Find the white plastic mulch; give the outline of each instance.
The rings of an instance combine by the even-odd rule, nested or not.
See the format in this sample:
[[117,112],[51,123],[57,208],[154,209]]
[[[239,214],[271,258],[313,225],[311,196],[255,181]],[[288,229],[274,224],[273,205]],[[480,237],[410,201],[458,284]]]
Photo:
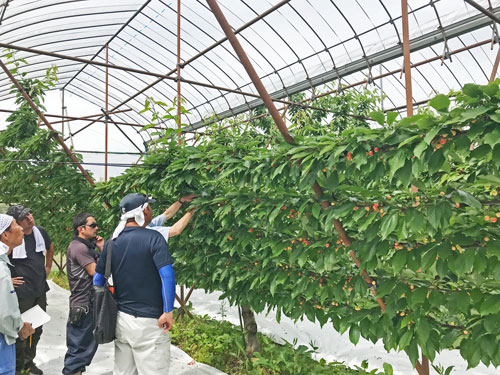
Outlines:
[[[413,375],[418,373],[412,367],[408,358],[404,352],[399,353],[394,351],[387,353],[381,342],[374,344],[361,338],[356,347],[350,342],[348,334],[341,335],[334,330],[331,324],[326,324],[322,329],[319,324],[306,320],[295,323],[290,319],[282,316],[281,323],[276,322],[274,309],[267,317],[264,313],[257,314],[256,319],[259,331],[273,337],[278,343],[282,338],[291,343],[297,338],[297,345],[307,345],[312,342],[317,348],[317,359],[322,358],[330,362],[336,361],[343,362],[348,366],[361,365],[362,360],[368,360],[371,369],[383,369],[383,363],[387,362],[393,366],[395,375]],[[218,299],[221,293],[213,293],[207,294],[202,290],[195,290],[190,299],[193,304],[194,313],[201,315],[208,315],[213,318],[229,321],[235,325],[239,325],[239,320],[237,307],[230,307],[228,302]],[[450,375],[500,375],[500,368],[486,367],[482,365],[467,371],[467,364],[461,357],[457,350],[449,351],[447,350],[438,355],[434,363],[446,367],[455,366]],[[433,369],[430,374],[438,374]]]

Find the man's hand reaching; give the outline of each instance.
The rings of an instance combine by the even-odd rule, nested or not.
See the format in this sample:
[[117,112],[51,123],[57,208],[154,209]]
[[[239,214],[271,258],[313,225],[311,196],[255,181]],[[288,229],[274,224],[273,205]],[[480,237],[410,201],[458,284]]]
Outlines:
[[195,194],[188,194],[190,195],[186,195],[180,198],[179,200],[181,203],[188,202],[188,203],[192,202],[193,199],[197,197],[197,195]]

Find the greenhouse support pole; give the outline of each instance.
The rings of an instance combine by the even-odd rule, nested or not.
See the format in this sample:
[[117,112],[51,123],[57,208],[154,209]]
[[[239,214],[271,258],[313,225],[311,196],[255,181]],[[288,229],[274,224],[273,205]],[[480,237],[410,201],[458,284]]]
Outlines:
[[[181,69],[181,55],[180,57],[181,51],[181,0],[177,0],[177,65],[176,69],[177,73],[177,123],[179,130],[181,127]],[[178,144],[181,144],[181,139],[179,134]]]
[[412,90],[411,68],[410,55],[410,41],[409,37],[408,14],[408,7],[407,0],[401,0],[402,8],[402,17],[403,39],[404,70],[405,76],[406,101],[407,107],[407,115],[408,117],[413,115]]
[[[105,156],[105,182],[109,181],[108,180],[108,115],[106,115],[105,118]],[[106,114],[108,113],[109,107],[109,68],[110,67],[106,66],[105,71],[105,110]],[[105,52],[106,64],[109,64],[109,49],[107,43],[105,47]]]
[[[290,135],[284,121],[272,100],[242,47],[227,20],[218,5],[216,0],[207,0],[207,2],[241,62],[259,93],[268,110],[285,140],[292,145],[296,144],[294,140]],[[370,285],[372,293],[375,297],[382,311],[385,311],[385,304],[382,299],[376,297],[377,293],[375,288],[372,287],[375,283],[369,276],[366,270],[362,270],[362,274],[365,281]],[[335,219],[334,226],[337,231],[344,242],[347,247],[352,243],[339,220]],[[322,198],[323,192],[316,181],[312,187],[318,199]],[[353,249],[350,254],[357,266],[361,269],[361,263],[358,259]],[[321,206],[325,209],[329,208],[329,203],[323,199]]]
[[61,133],[64,138],[65,115],[65,92],[64,87],[61,91],[61,103],[62,101],[61,108],[61,114],[62,118],[61,125]]
[[494,82],[496,78],[497,73],[500,62],[500,45],[499,47],[495,61],[493,67],[489,82],[490,83]]
[[215,0],[206,0],[236,53],[240,61],[246,70],[259,94],[282,135],[286,142],[291,144],[295,144],[294,139],[289,135],[288,130],[281,117],[272,100],[256,72],[233,31]]
[[52,132],[54,137],[62,147],[84,176],[89,183],[93,186],[96,185],[94,181],[80,163],[80,162],[75,156],[64,142],[63,140],[55,130],[37,106],[21,86],[14,76],[11,73],[7,66],[0,59],[0,65],[9,78],[16,87],[21,93],[25,99],[51,132]]
[[[405,79],[406,99],[407,117],[413,116],[413,109],[412,86],[411,72],[410,49],[409,29],[408,10],[408,5],[407,0],[401,0],[402,20],[404,67]],[[416,368],[419,375],[429,375],[429,361],[422,353],[422,362],[417,362]],[[411,184],[411,192],[414,193],[418,192],[418,188]]]
[[[60,123],[64,121],[66,123],[70,121],[81,120],[86,120],[91,121],[93,117],[101,117],[104,115],[100,114],[90,115],[79,117],[73,117],[65,115],[66,116],[58,116],[49,114],[45,114],[46,117],[53,117],[64,118],[64,120],[57,121],[53,121],[50,123],[55,124]],[[110,115],[114,114],[128,112],[132,110],[130,109],[125,109],[123,110],[112,112],[107,113]],[[143,125],[135,124],[134,125],[142,126]]]
[[[51,122],[52,125],[56,124],[60,124],[61,122],[68,123],[71,121],[93,121],[101,123],[105,123],[105,120],[94,120],[91,118],[99,116],[104,117],[103,114],[97,115],[92,115],[80,117],[77,117],[65,115],[64,116],[51,114],[45,114],[45,117],[49,118],[49,117],[61,119],[65,119],[63,120],[55,121]],[[119,122],[114,122],[117,124],[127,126],[138,127],[142,128],[144,125],[139,124],[135,123]],[[0,112],[5,113],[12,113],[16,111],[4,109],[0,109]],[[131,111],[131,109],[127,109],[122,111],[110,112],[109,115],[118,113]],[[156,126],[151,127],[151,129],[164,129],[164,128]]]

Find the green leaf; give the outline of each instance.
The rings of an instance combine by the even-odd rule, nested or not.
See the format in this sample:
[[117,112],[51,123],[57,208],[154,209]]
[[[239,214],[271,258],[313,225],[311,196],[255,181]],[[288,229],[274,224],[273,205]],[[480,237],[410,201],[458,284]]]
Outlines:
[[326,184],[327,184],[327,188],[331,191],[333,191],[338,187],[339,183],[338,173],[335,171],[328,176]]
[[349,332],[349,338],[351,342],[355,345],[359,342],[360,336],[360,330],[358,325],[352,325]]
[[377,297],[381,298],[386,295],[390,293],[393,289],[396,284],[396,281],[394,280],[388,280],[380,283],[377,287]]
[[464,313],[467,313],[471,302],[470,298],[466,291],[460,291],[457,296],[456,302],[457,304],[458,310]]
[[484,143],[489,145],[493,148],[496,144],[500,143],[500,127],[496,127],[493,131],[487,134],[486,135],[484,138]]
[[475,84],[465,84],[462,90],[464,94],[474,98],[478,98],[483,96],[483,93],[479,85]]
[[355,204],[351,202],[347,202],[337,207],[336,205],[333,211],[332,209],[334,218],[340,218],[348,214],[355,206]]
[[388,125],[392,125],[392,124],[395,120],[399,114],[400,113],[394,112],[389,111],[388,113],[387,111],[387,123]]
[[416,306],[423,304],[426,298],[428,291],[429,290],[425,287],[417,287],[419,288],[415,288],[411,294],[411,300],[412,308],[416,309]]
[[412,163],[408,158],[405,162],[404,166],[398,170],[396,174],[398,179],[402,184],[403,186],[407,186],[410,184],[412,172]]
[[398,150],[396,154],[389,160],[390,170],[390,177],[392,178],[398,169],[400,169],[404,165],[406,158],[406,152],[403,150]]
[[418,158],[420,158],[422,154],[428,147],[428,143],[424,142],[426,141],[421,141],[414,149],[414,155]]
[[464,120],[471,120],[476,119],[488,111],[491,108],[484,106],[473,108],[467,109],[461,113],[461,118]]
[[487,144],[483,144],[475,149],[471,152],[471,158],[474,158],[479,160],[484,159],[487,154],[491,151],[491,147],[488,145]]
[[382,126],[384,125],[385,121],[385,117],[383,112],[375,111],[369,113],[369,116]]
[[494,147],[492,154],[492,160],[494,164],[495,164],[497,168],[500,168],[500,144]]
[[383,375],[393,375],[393,368],[390,364],[386,363],[383,363],[383,367],[385,374]]
[[312,208],[312,215],[317,219],[318,219],[321,211],[321,207],[318,203],[314,203],[313,207]]
[[447,112],[450,104],[450,100],[447,95],[440,94],[430,100],[429,105],[438,111],[443,112]]
[[481,88],[481,89],[485,94],[491,97],[495,97],[497,94],[499,90],[499,84],[494,82],[482,87]]
[[398,344],[399,348],[399,350],[404,350],[410,343],[413,337],[413,333],[411,330],[407,330],[401,337]]
[[429,173],[434,173],[438,171],[443,165],[445,161],[445,158],[443,153],[441,149],[434,151],[429,161],[429,167],[428,165]]
[[489,295],[491,296],[487,296],[481,305],[479,310],[481,315],[483,316],[498,313],[499,310],[500,312],[500,295]]
[[481,209],[482,205],[480,201],[470,194],[462,190],[457,190],[457,192],[459,196],[459,201],[477,209]]
[[420,138],[420,135],[415,135],[413,136],[408,138],[404,141],[399,144],[398,149],[401,148],[409,143],[410,143],[414,140]]
[[426,136],[424,138],[425,143],[428,145],[430,145],[432,140],[434,139],[439,132],[440,131],[439,127],[436,127],[428,132]]
[[416,326],[416,332],[420,340],[419,342],[424,343],[429,339],[431,329],[429,324],[426,318],[422,317],[418,322]]
[[380,236],[381,234],[381,239],[384,240],[394,231],[397,226],[398,222],[398,216],[396,213],[392,213],[388,215],[386,215],[383,219],[382,217],[382,222]]
[[408,254],[408,252],[404,250],[398,250],[392,260],[392,266],[395,274],[399,273],[404,267],[406,265]]

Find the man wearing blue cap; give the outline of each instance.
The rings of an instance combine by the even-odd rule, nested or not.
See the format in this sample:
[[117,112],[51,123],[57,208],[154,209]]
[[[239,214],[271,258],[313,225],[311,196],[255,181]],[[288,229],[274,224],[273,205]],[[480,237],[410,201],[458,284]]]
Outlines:
[[175,297],[175,278],[172,266],[173,261],[164,238],[158,231],[145,229],[152,219],[152,211],[150,206],[155,200],[143,194],[133,193],[124,197],[120,203],[121,219],[113,234],[111,241],[107,241],[96,267],[93,284],[103,286],[106,260],[109,248],[111,245],[111,270],[115,295],[118,305],[118,314],[115,336],[115,362],[114,375],[138,374],[143,375],[168,375],[170,360],[170,339],[168,333],[173,323],[173,309]]

